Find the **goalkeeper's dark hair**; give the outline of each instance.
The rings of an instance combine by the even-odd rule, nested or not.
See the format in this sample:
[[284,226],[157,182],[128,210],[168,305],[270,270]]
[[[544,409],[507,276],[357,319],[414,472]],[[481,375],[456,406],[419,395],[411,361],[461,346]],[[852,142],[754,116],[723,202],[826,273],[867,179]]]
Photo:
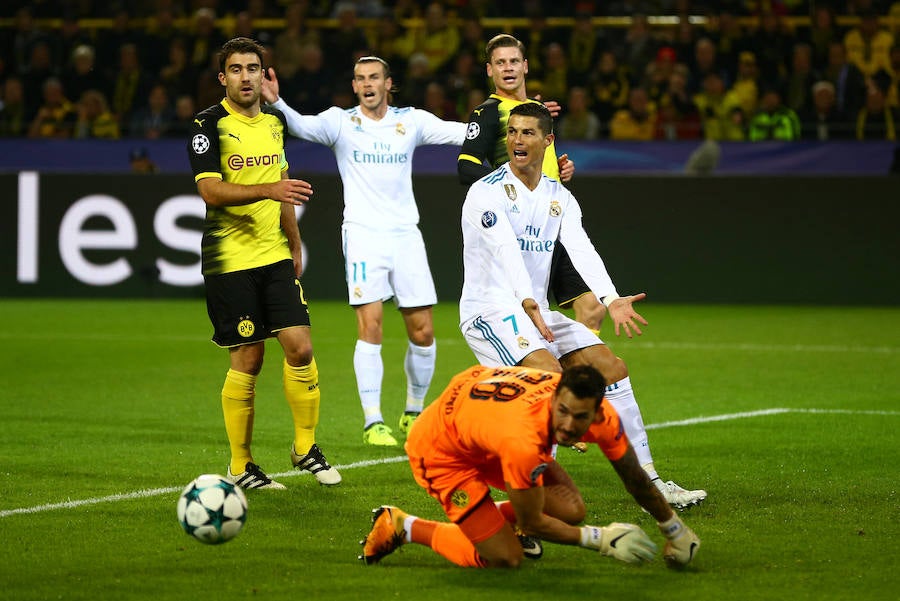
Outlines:
[[220,72],[224,73],[226,68],[226,62],[229,56],[233,54],[256,54],[259,59],[261,67],[264,67],[264,48],[259,42],[245,37],[236,37],[225,42],[221,48],[218,55]]
[[558,388],[568,388],[578,399],[593,398],[596,400],[596,407],[599,407],[605,392],[606,382],[601,373],[595,368],[589,365],[576,365],[563,370]]
[[536,102],[526,102],[516,106],[509,111],[509,116],[517,115],[537,118],[539,127],[544,135],[553,134],[553,119],[548,109],[543,104]]

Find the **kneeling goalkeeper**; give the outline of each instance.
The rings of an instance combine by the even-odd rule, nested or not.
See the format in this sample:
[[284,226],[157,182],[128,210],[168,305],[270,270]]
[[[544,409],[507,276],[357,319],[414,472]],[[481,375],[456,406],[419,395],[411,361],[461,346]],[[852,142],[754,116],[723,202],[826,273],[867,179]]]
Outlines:
[[[407,542],[428,546],[457,565],[468,567],[518,567],[524,556],[522,539],[526,536],[560,544],[579,545],[632,564],[653,560],[657,547],[639,526],[617,522],[604,527],[579,526],[586,514],[584,502],[572,479],[554,459],[555,445],[570,446],[581,440],[598,444],[637,503],[655,518],[665,539],[664,557],[671,567],[688,565],[701,541],[675,514],[639,464],[613,407],[603,399],[605,381],[595,368],[583,364],[565,369],[562,374],[522,367],[472,367],[454,377],[438,399],[426,408],[411,430],[405,447],[415,480],[442,505],[450,522],[435,522],[407,514],[395,506],[375,508],[372,529],[365,539],[362,561],[372,565]],[[508,492],[509,501],[493,502],[490,491],[491,487]]]

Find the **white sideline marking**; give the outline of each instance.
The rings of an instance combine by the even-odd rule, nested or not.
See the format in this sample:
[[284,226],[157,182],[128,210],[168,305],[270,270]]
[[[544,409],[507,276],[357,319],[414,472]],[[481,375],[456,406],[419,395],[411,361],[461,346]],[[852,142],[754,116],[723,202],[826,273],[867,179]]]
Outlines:
[[[753,411],[699,417],[646,425],[646,430],[694,425],[699,424],[789,413],[869,415],[892,416],[900,416],[900,411],[825,409],[772,408]],[[0,518],[16,515],[37,513],[61,509],[66,509],[117,501],[146,498],[180,492],[183,487],[166,487],[160,488],[148,489],[93,498],[46,504],[29,507],[4,510],[0,510]],[[365,460],[344,465],[333,466],[340,470],[346,470],[385,464],[396,463],[408,461],[406,455],[381,459]],[[272,474],[276,479],[303,475],[312,476],[307,472],[290,471]]]

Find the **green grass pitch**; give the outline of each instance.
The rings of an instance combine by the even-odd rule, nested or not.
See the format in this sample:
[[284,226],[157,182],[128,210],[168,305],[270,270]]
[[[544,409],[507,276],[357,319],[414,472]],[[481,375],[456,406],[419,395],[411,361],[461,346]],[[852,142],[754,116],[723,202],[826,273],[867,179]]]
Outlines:
[[[272,342],[258,386],[254,452],[257,462],[288,485],[288,491],[250,491],[248,522],[238,538],[222,546],[205,546],[183,534],[174,517],[178,491],[199,473],[224,472],[228,453],[218,399],[228,358],[208,340],[210,330],[202,301],[1,301],[5,325],[0,332],[0,598],[20,601],[56,599],[368,599],[474,600],[577,599],[896,600],[900,589],[897,542],[900,538],[900,309],[658,305],[647,302],[640,309],[651,322],[640,339],[618,339],[605,328],[603,336],[627,362],[661,476],[710,492],[706,503],[681,514],[703,541],[690,570],[668,571],[661,560],[636,568],[582,549],[545,544],[544,557],[513,572],[459,569],[422,546],[407,545],[375,567],[364,567],[356,558],[374,506],[389,502],[424,517],[441,518],[439,506],[415,485],[400,451],[364,448],[352,363],[355,329],[354,312],[341,302],[312,302],[313,338],[321,378],[322,400],[318,442],[345,479],[338,488],[319,487],[311,477],[289,472],[290,417],[280,389],[281,350]],[[628,497],[596,447],[584,455],[561,449],[560,462],[572,473],[588,504],[588,523],[636,522],[661,544],[655,525]],[[389,305],[385,322],[383,410],[390,425],[395,426],[406,396],[402,362],[406,342],[401,320]],[[455,304],[435,307],[439,359],[430,398],[473,359],[458,331]]]

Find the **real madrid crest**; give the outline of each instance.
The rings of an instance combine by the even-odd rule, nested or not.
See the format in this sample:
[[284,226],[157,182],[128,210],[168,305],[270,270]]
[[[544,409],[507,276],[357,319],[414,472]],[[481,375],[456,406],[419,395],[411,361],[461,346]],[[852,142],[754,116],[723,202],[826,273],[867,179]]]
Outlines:
[[396,133],[399,135],[405,135],[406,131],[404,125],[401,123],[397,123],[395,129]]
[[517,198],[517,193],[515,188],[513,184],[504,184],[504,189],[508,197],[511,201],[515,201]]
[[351,122],[354,123],[357,129],[361,128],[361,117],[355,115],[351,117]]
[[529,347],[530,343],[525,337],[521,336],[520,335],[517,339],[517,342],[520,349],[525,349]]
[[354,288],[353,293],[353,294],[355,298],[361,298],[362,296],[362,292],[361,290],[358,286]]
[[554,217],[560,217],[562,210],[560,204],[557,200],[552,200],[550,204],[550,215]]

